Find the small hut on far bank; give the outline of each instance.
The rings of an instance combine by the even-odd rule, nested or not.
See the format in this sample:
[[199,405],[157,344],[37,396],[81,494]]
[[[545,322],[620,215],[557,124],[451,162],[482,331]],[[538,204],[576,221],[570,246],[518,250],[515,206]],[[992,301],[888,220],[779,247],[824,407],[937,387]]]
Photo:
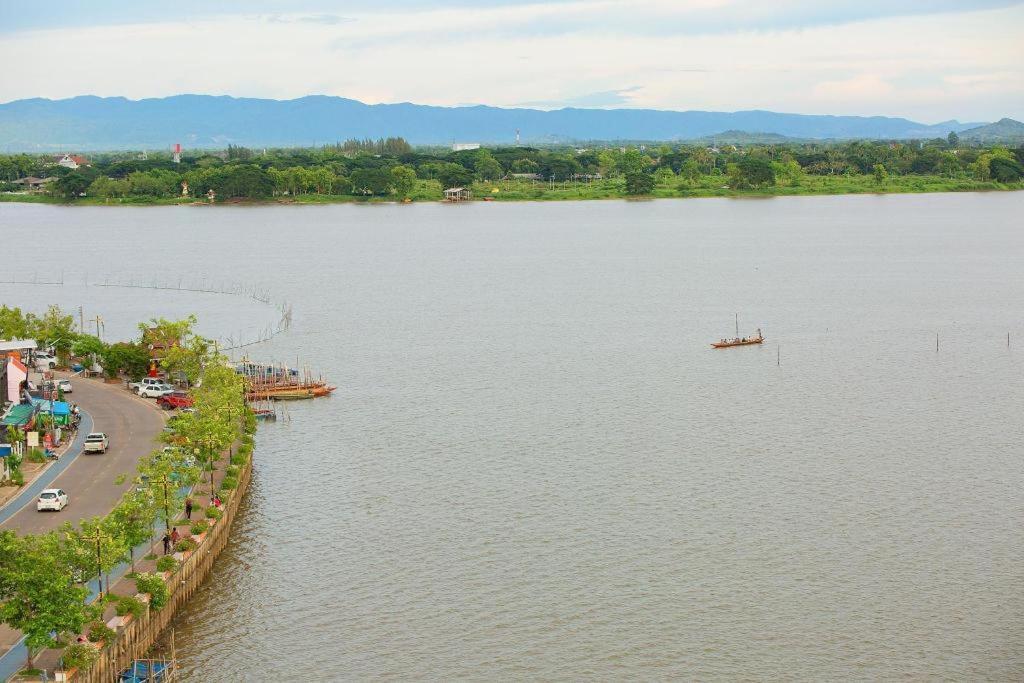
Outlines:
[[469,189],[461,187],[455,187],[455,188],[444,189],[445,201],[452,202],[456,202],[467,201],[471,199],[471,192]]

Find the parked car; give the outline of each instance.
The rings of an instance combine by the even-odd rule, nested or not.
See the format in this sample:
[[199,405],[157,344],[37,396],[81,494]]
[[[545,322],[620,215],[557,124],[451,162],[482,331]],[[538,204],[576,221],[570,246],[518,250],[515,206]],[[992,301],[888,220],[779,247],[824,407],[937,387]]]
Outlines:
[[41,493],[37,501],[37,511],[49,510],[60,511],[69,504],[69,496],[61,489],[44,489]]
[[83,452],[88,453],[105,453],[109,446],[109,439],[105,433],[89,433],[86,438],[84,444]]
[[151,384],[142,387],[139,391],[139,396],[146,398],[160,398],[174,393],[174,388],[167,384]]
[[129,383],[129,388],[136,393],[140,392],[142,388],[151,385],[164,384],[166,383],[163,378],[155,377],[145,377],[138,382]]
[[57,386],[64,394],[68,394],[73,393],[73,388],[70,380],[66,379],[58,379],[57,382]]
[[185,392],[175,391],[174,392],[157,398],[157,405],[167,410],[191,408],[194,399]]
[[41,351],[33,353],[33,362],[37,369],[52,369],[56,367],[57,361],[56,357],[48,352]]

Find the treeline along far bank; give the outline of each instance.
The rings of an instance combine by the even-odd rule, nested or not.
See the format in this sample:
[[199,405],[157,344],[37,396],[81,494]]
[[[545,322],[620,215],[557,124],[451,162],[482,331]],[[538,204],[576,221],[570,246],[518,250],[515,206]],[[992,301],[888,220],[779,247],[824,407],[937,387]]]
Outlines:
[[312,201],[356,199],[439,199],[444,188],[465,187],[478,196],[492,195],[497,199],[594,198],[631,195],[688,196],[740,193],[801,194],[853,192],[1018,189],[1024,177],[1024,147],[965,144],[952,132],[948,138],[912,142],[868,141],[766,144],[666,144],[647,146],[532,147],[520,146],[460,150],[414,148],[401,138],[347,142],[315,148],[257,150],[231,145],[226,150],[188,151],[176,161],[169,153],[112,152],[89,156],[20,154],[0,156],[0,197],[10,200],[155,203],[229,199]]

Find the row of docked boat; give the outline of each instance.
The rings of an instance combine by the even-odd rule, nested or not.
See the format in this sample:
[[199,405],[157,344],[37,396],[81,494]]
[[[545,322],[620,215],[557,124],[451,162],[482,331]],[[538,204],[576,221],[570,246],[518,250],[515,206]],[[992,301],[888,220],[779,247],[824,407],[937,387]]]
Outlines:
[[315,376],[307,369],[299,370],[281,365],[255,363],[246,359],[234,367],[236,371],[246,379],[246,397],[250,402],[267,401],[301,400],[329,396],[336,388],[325,381],[322,376]]

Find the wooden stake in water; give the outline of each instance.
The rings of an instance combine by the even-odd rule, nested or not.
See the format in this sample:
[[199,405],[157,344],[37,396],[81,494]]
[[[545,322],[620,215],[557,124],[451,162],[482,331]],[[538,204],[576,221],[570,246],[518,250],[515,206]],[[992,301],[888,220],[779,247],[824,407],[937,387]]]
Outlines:
[[939,336],[937,332],[936,337],[936,352],[940,351],[939,350]]
[[780,345],[777,345],[777,366],[780,366]]

